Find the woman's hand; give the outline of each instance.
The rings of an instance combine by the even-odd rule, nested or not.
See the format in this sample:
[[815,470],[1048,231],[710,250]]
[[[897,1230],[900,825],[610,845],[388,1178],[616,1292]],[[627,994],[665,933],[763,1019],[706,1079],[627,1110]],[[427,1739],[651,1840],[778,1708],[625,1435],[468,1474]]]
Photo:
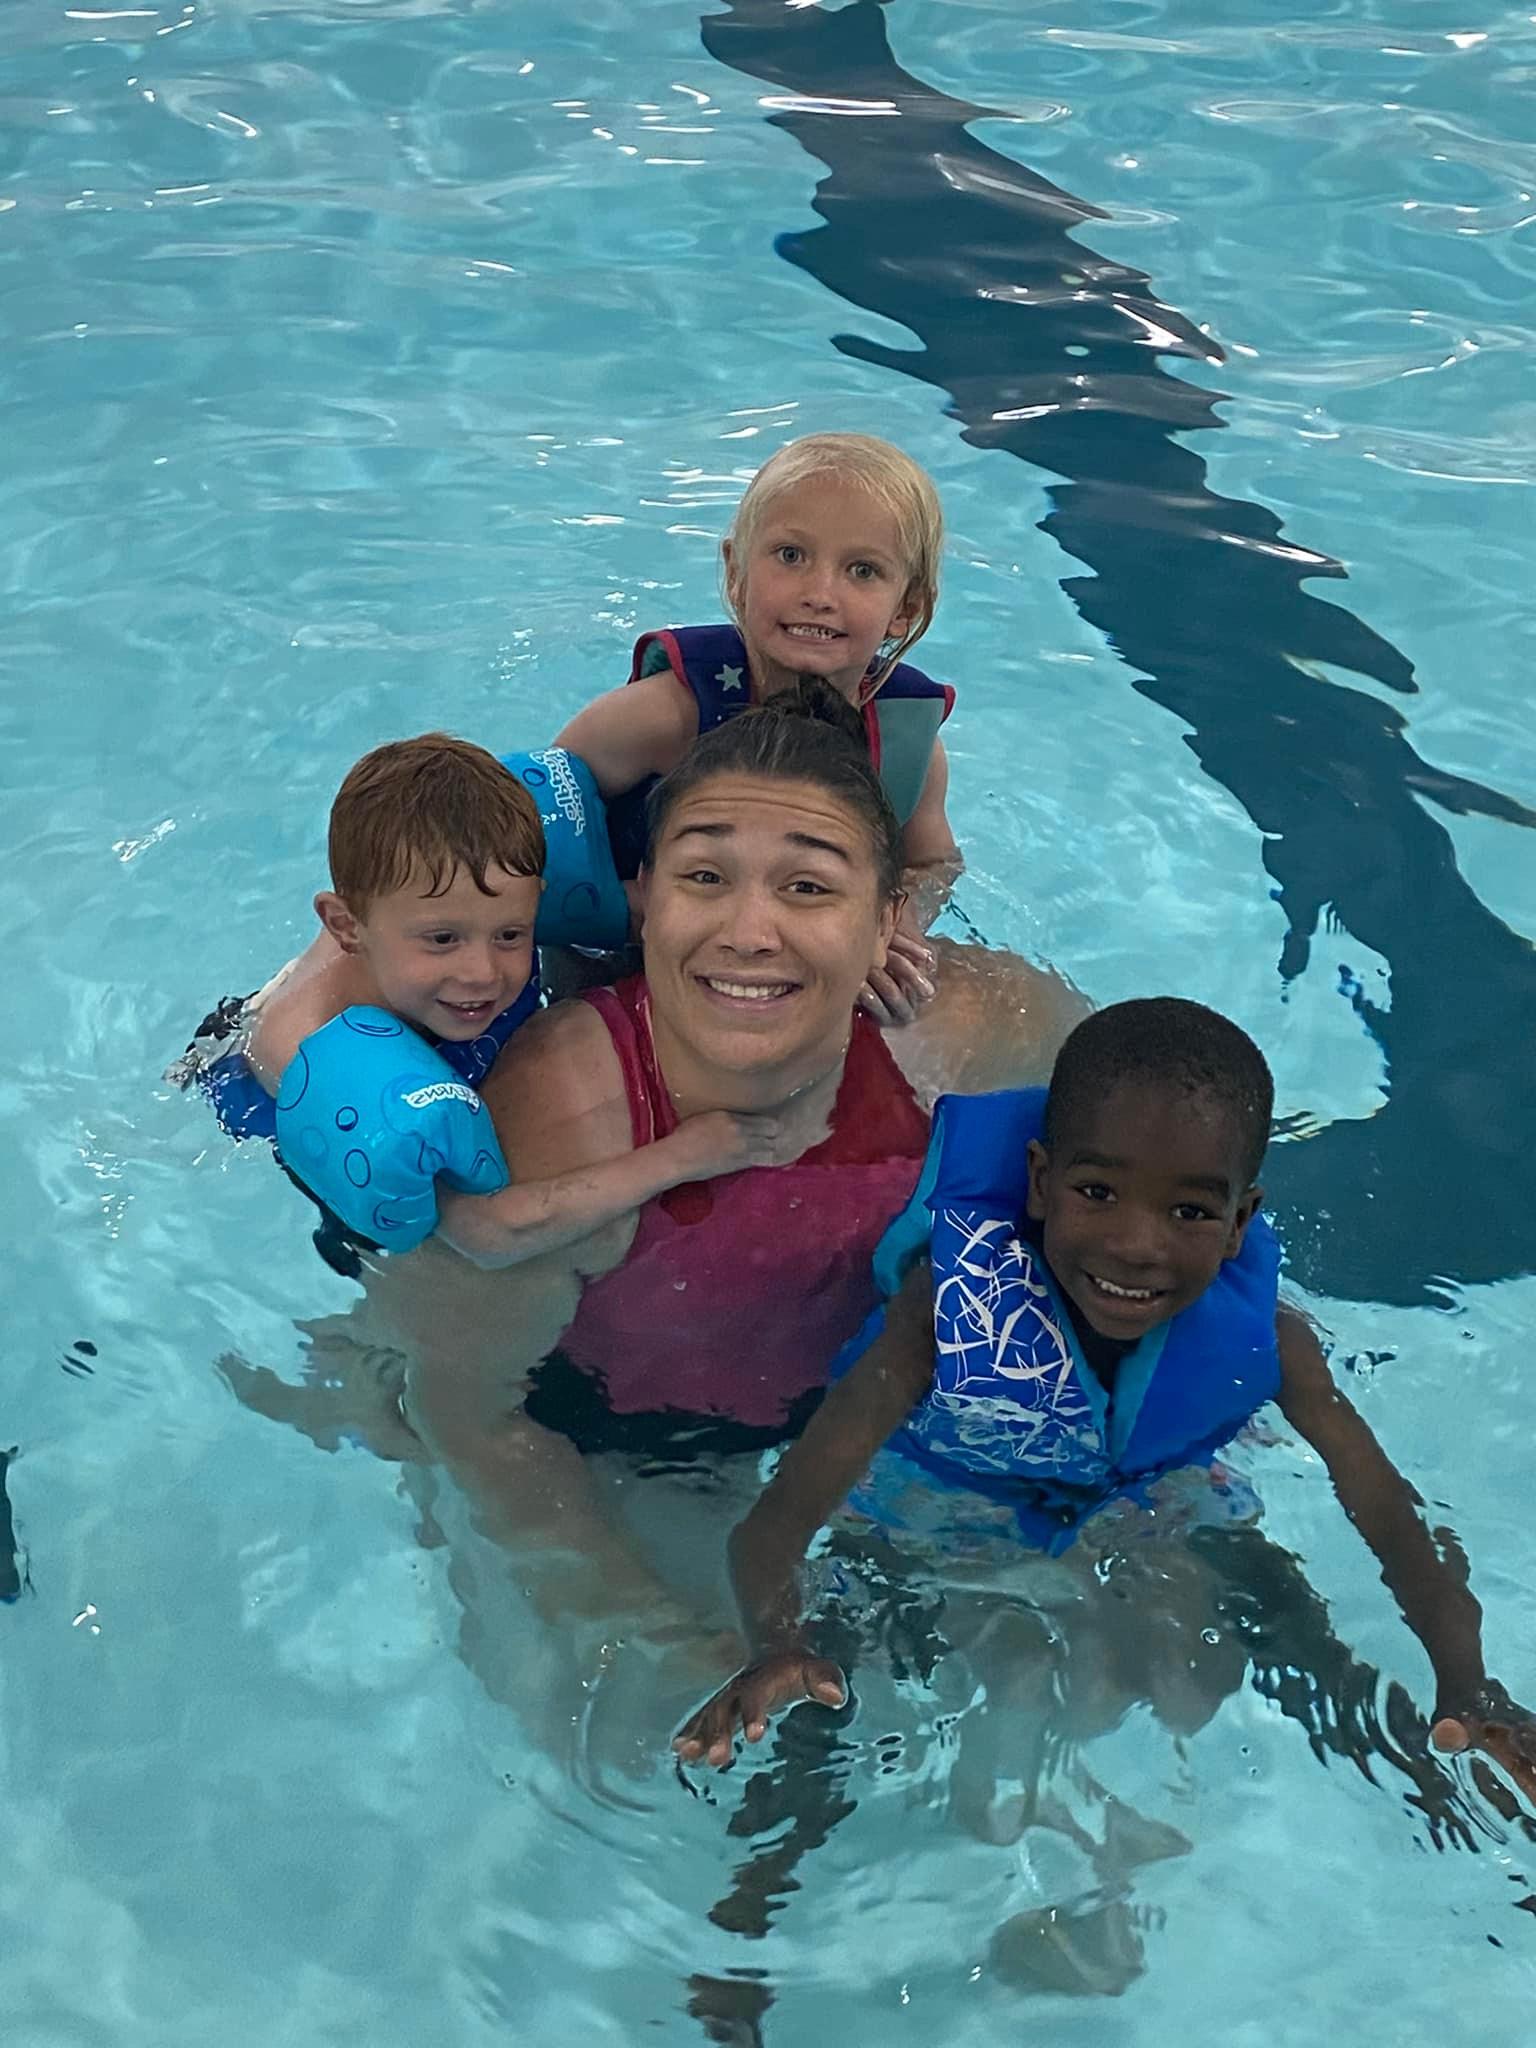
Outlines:
[[829,1707],[841,1707],[847,1700],[847,1686],[838,1664],[799,1649],[774,1652],[741,1669],[686,1721],[674,1739],[672,1748],[684,1762],[704,1761],[720,1769],[732,1760],[737,1730],[754,1744],[763,1737],[770,1717],[781,1708],[808,1699]]
[[889,940],[885,967],[872,969],[860,992],[858,1002],[884,1028],[912,1023],[925,1005],[933,1000],[936,990],[932,977],[936,956],[922,937],[900,926]]
[[1463,1709],[1440,1709],[1431,1731],[1431,1742],[1443,1753],[1458,1753],[1472,1747],[1483,1751],[1503,1768],[1527,1799],[1536,1805],[1536,1717],[1511,1699],[1500,1683],[1488,1682]]

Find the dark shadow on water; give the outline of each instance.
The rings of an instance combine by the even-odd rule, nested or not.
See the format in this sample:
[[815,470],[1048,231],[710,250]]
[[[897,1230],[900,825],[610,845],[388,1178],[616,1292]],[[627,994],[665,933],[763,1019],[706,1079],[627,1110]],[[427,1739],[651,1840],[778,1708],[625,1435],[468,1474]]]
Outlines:
[[[991,111],[939,93],[894,62],[881,5],[862,0],[833,13],[774,0],[740,0],[702,23],[704,45],[718,61],[806,101],[769,116],[829,168],[813,203],[825,226],[779,239],[779,253],[845,299],[903,325],[918,339],[910,350],[837,335],[839,351],[942,389],[967,441],[1054,474],[1045,531],[1092,573],[1064,578],[1064,589],[1132,669],[1131,686],[1183,720],[1203,771],[1230,791],[1265,837],[1264,859],[1288,925],[1277,968],[1290,981],[1317,949],[1385,1056],[1390,1093],[1379,1113],[1275,1148],[1267,1179],[1295,1273],[1310,1286],[1335,1296],[1412,1304],[1446,1299],[1446,1284],[1506,1278],[1536,1265],[1536,1090],[1517,1054],[1536,1008],[1536,952],[1473,894],[1433,809],[1531,826],[1536,814],[1499,792],[1439,770],[1416,755],[1393,703],[1334,678],[1341,671],[1402,697],[1417,689],[1409,660],[1346,609],[1307,592],[1308,579],[1344,577],[1340,564],[1288,541],[1271,511],[1214,493],[1203,462],[1177,436],[1222,427],[1211,393],[1170,373],[1162,357],[1220,360],[1220,352],[1187,317],[1159,302],[1146,275],[1099,256],[1072,232],[1103,214],[970,136],[965,124]],[[1357,940],[1390,963],[1390,1009],[1379,1007],[1350,966]],[[856,117],[825,103],[881,102],[900,114]]]

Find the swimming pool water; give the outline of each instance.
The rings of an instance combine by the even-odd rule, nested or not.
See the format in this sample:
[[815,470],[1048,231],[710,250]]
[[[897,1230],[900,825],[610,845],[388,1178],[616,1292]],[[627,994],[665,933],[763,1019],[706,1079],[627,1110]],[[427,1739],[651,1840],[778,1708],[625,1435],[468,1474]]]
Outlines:
[[[0,2021],[26,2046],[618,2041],[735,2038],[691,1979],[740,1984],[770,2043],[1014,2040],[1025,2026],[1098,2047],[1360,2038],[1524,2044],[1536,1959],[1531,1836],[1462,1768],[1446,1774],[1476,1847],[1443,1847],[1379,1740],[1366,1775],[1246,1684],[1185,1742],[1140,1710],[1082,1752],[1092,1779],[1194,1845],[1137,1871],[1132,1896],[1148,1967],[1119,2000],[1024,1994],[994,1967],[988,1940],[1007,1915],[1084,1895],[1061,1838],[981,1844],[945,1819],[953,1700],[866,1671],[859,1715],[780,1779],[806,1816],[742,1832],[743,1771],[690,1799],[662,1755],[689,1674],[623,1658],[559,1746],[540,1747],[506,1696],[560,1661],[441,1499],[355,1446],[330,1454],[236,1402],[215,1362],[230,1351],[297,1381],[303,1320],[346,1311],[353,1292],[314,1260],[299,1204],[155,1078],[214,996],[253,985],[306,935],[329,795],[347,762],[380,738],[438,723],[507,746],[545,735],[624,670],[638,628],[714,613],[717,535],[748,472],[787,435],[834,425],[891,434],[935,473],[952,523],[944,598],[924,663],[960,683],[952,806],[971,864],[962,901],[989,938],[1053,958],[1101,1001],[1171,986],[1229,1009],[1271,1050],[1284,1113],[1324,1127],[1275,1163],[1296,1261],[1373,1427],[1468,1546],[1493,1667],[1519,1696],[1536,1693],[1523,1414],[1536,1110],[1526,1053],[1536,912],[1530,579],[1535,162],[1524,112],[1536,61],[1533,17],[1424,1],[1312,10],[1105,1],[1083,18],[982,0],[730,8],[176,5],[9,11],[0,111],[5,450],[0,489],[7,981],[0,1078],[8,1284],[0,1447],[32,1590],[0,1610]],[[1241,1454],[1273,1540],[1298,1553],[1346,1645],[1426,1706],[1429,1676],[1313,1462],[1283,1442]],[[788,1828],[790,1883],[758,1938],[708,1918]],[[1293,547],[1346,564],[1348,581],[1298,580]],[[464,1605],[491,1616],[489,1647],[460,1641]]]

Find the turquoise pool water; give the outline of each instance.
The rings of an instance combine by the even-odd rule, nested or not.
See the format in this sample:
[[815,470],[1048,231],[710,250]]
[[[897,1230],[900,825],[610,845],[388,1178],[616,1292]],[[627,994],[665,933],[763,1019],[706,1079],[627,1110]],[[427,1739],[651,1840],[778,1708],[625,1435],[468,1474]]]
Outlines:
[[953,532],[928,666],[961,682],[952,807],[972,864],[962,900],[986,936],[1056,960],[1099,1000],[1173,986],[1236,1014],[1269,1048],[1295,1130],[1271,1173],[1293,1257],[1371,1423],[1471,1553],[1493,1669],[1536,1695],[1522,1378],[1531,1324],[1536,748],[1528,715],[1536,172],[1527,114],[1536,47],[1530,14],[1419,2],[1316,10],[1101,1],[1091,17],[975,0],[698,9],[176,5],[8,11],[0,87],[0,277],[6,333],[0,523],[8,977],[0,1083],[9,1274],[0,1448],[31,1590],[0,1610],[0,2021],[25,2048],[354,2042],[881,2041],[1268,2044],[1346,2030],[1395,2042],[1524,2044],[1536,1971],[1536,1841],[1472,1772],[1409,1773],[1429,1675],[1309,1456],[1261,1443],[1238,1460],[1357,1662],[1302,1726],[1285,1646],[1186,1740],[1139,1707],[1051,1771],[1062,1807],[1101,1828],[1100,1788],[1192,1847],[1137,1869],[1125,1897],[1147,1965],[1117,2000],[1021,1989],[989,1945],[1000,1921],[1092,1892],[1066,1828],[983,1842],[948,1811],[957,1716],[946,1675],[866,1673],[859,1715],[786,1751],[758,1807],[735,1776],[690,1799],[661,1748],[685,1679],[636,1659],[606,1679],[563,1748],[541,1744],[505,1699],[558,1655],[508,1601],[489,1656],[461,1644],[461,1613],[495,1569],[399,1469],[351,1447],[330,1455],[236,1402],[215,1362],[229,1351],[298,1379],[302,1320],[345,1311],[353,1292],[314,1260],[300,1207],[261,1159],[232,1155],[156,1076],[212,997],[255,982],[305,934],[329,792],[366,745],[435,722],[506,745],[542,736],[622,672],[637,628],[714,612],[716,538],[747,473],[787,435],[833,425],[892,434],[939,478]]

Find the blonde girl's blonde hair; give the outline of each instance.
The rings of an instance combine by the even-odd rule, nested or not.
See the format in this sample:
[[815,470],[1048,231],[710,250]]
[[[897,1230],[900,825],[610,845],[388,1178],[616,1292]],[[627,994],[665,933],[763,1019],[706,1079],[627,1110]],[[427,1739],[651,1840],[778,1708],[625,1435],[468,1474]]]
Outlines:
[[740,501],[727,538],[732,561],[725,574],[725,595],[733,615],[740,617],[740,592],[755,539],[764,519],[783,495],[811,479],[832,478],[864,490],[890,513],[897,525],[908,580],[903,602],[912,619],[905,636],[881,648],[871,682],[876,689],[929,627],[937,607],[944,517],[936,488],[926,472],[897,446],[876,437],[847,433],[823,433],[801,437],[778,451],[756,472]]

